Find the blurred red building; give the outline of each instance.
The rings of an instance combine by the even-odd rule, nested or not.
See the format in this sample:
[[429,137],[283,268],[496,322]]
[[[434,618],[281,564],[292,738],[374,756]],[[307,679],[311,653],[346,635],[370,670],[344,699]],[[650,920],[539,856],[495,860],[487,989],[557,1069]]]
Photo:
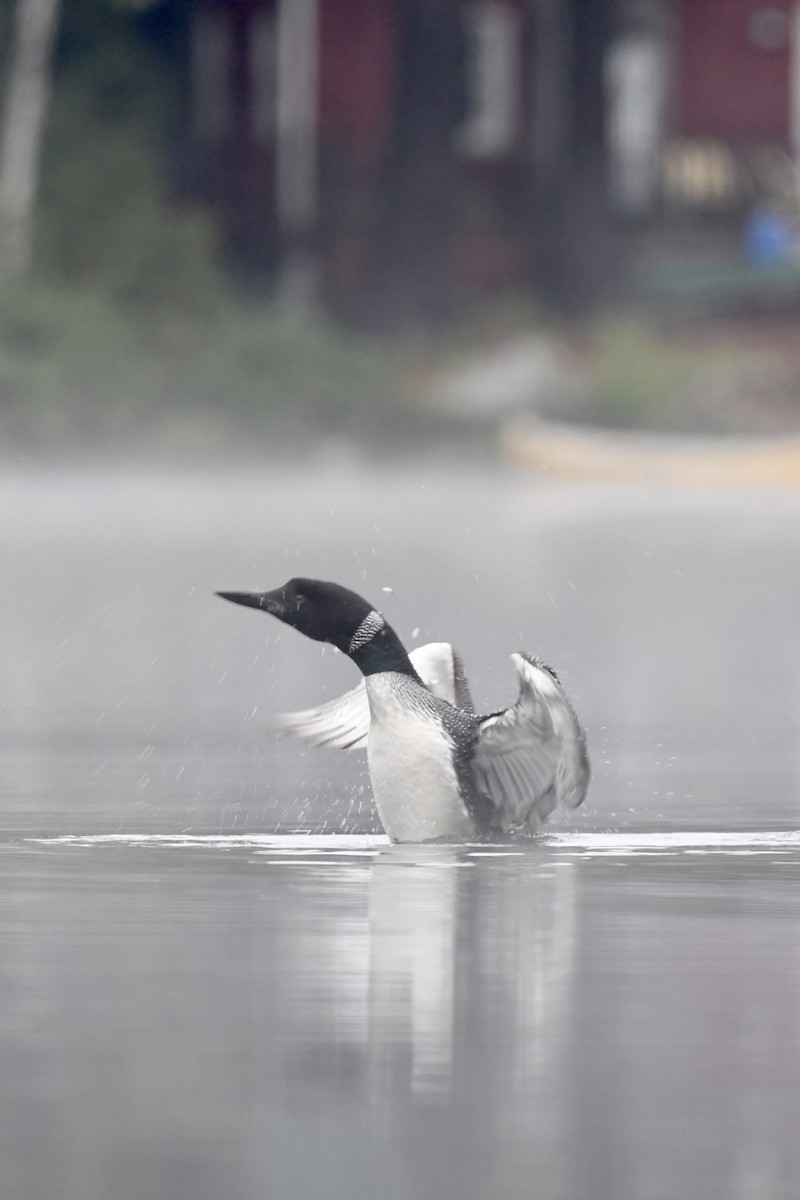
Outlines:
[[[190,150],[195,184],[224,217],[232,256],[251,267],[273,269],[288,253],[313,253],[334,295],[358,289],[364,251],[376,216],[376,195],[391,133],[396,100],[398,0],[195,0],[192,17]],[[605,53],[607,156],[611,208],[621,216],[652,221],[671,211],[736,212],[776,187],[785,189],[800,142],[800,6],[793,0],[608,0],[609,36]],[[458,187],[452,257],[462,282],[477,288],[499,287],[529,273],[536,246],[536,189],[570,149],[563,133],[571,94],[583,84],[571,69],[563,21],[581,10],[572,0],[446,0],[462,13],[464,44],[463,115],[449,147]]]
[[797,39],[800,32],[800,10],[794,0],[771,0],[766,4],[753,0],[679,0],[675,5],[675,43],[673,51],[676,93],[675,116],[676,131],[685,137],[717,138],[734,148],[768,144],[790,149],[797,139],[800,114],[795,110],[800,97],[794,94],[800,80],[794,78],[799,68]]
[[[192,16],[190,90],[191,97],[190,150],[194,187],[223,214],[233,257],[256,267],[272,268],[288,244],[310,246],[322,255],[326,275],[333,291],[352,290],[357,284],[364,243],[375,216],[376,192],[390,134],[396,85],[397,0],[201,0],[196,0]],[[520,226],[517,196],[533,138],[534,20],[528,0],[494,0],[484,3],[452,5],[463,10],[465,54],[464,112],[451,148],[460,182],[456,255],[460,272],[482,286],[503,283],[520,271],[519,247],[512,247],[512,226]]]

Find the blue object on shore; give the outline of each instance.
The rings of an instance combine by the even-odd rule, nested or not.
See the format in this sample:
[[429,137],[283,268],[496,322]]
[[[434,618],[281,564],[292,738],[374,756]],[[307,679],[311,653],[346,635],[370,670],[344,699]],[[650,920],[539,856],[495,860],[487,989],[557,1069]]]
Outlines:
[[761,209],[755,211],[746,223],[744,231],[744,247],[747,258],[755,264],[767,266],[779,265],[788,261],[792,255],[794,232],[791,221],[783,215],[768,209]]

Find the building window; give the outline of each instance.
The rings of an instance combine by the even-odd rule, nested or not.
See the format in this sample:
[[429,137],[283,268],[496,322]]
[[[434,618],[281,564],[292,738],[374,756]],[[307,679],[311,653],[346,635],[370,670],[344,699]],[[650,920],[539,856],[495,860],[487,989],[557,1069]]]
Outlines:
[[786,46],[789,38],[789,18],[787,13],[775,7],[761,7],[751,13],[748,23],[748,38],[752,45],[759,49],[768,51],[781,49]]

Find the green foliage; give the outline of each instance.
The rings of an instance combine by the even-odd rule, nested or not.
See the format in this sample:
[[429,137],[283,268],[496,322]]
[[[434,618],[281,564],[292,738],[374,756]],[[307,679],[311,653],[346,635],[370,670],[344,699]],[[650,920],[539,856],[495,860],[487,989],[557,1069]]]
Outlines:
[[[114,131],[104,131],[76,158],[51,174],[43,199],[38,241],[39,260],[47,274],[61,282],[99,290],[114,302],[143,308],[157,306],[205,307],[208,298],[223,286],[216,263],[215,238],[210,222],[202,214],[185,211],[165,198],[147,148]],[[95,183],[101,179],[108,182],[101,190]]]
[[163,149],[166,131],[178,108],[177,83],[170,70],[138,36],[129,9],[143,7],[138,0],[112,0],[73,0],[63,8],[64,24],[45,149],[37,227],[35,275],[24,285],[0,290],[0,452],[163,451],[173,454],[248,448],[257,453],[304,442],[309,436],[368,431],[402,420],[411,406],[404,404],[392,355],[313,317],[236,297],[218,263],[215,230],[208,217],[177,202],[167,188]]
[[591,398],[583,418],[613,427],[665,429],[691,426],[690,407],[692,397],[702,385],[709,367],[697,356],[678,351],[646,321],[627,315],[606,318],[595,325],[591,335],[590,372],[592,381]]
[[161,321],[141,319],[95,292],[40,284],[0,291],[0,452],[163,451],[172,455],[247,449],[254,453],[275,452],[313,437],[340,433],[368,435],[409,410],[398,388],[390,382],[396,375],[393,358],[318,320],[300,316],[271,305],[249,305],[220,297],[213,313],[190,317],[183,311],[163,312]]
[[101,291],[112,302],[147,309],[177,306],[192,311],[221,288],[213,227],[209,219],[176,203],[168,193],[159,137],[174,99],[174,86],[151,53],[131,37],[130,29],[113,27],[94,55],[77,48],[57,77],[45,151],[37,239],[37,260],[40,272],[60,284]]

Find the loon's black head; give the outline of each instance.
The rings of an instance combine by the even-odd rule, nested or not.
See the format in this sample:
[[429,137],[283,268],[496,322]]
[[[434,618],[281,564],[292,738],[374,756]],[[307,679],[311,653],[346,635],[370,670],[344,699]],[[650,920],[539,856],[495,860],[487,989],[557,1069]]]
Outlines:
[[310,638],[332,644],[352,657],[387,627],[382,616],[361,596],[337,584],[304,578],[293,578],[281,587],[269,592],[255,593],[217,592],[219,596],[236,603],[260,609],[277,617]]

